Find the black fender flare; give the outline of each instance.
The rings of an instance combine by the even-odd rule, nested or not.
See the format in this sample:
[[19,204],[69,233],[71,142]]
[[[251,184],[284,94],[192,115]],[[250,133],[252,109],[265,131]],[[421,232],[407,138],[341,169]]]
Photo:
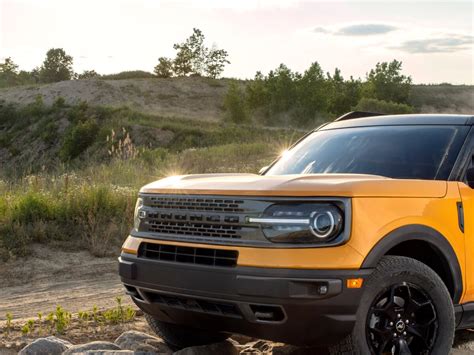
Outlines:
[[365,258],[362,264],[361,268],[374,268],[383,256],[391,249],[401,243],[412,240],[424,241],[430,244],[438,255],[444,258],[447,262],[453,282],[454,291],[453,294],[453,304],[459,303],[463,289],[463,282],[461,270],[456,254],[447,239],[440,233],[436,230],[428,226],[415,224],[413,225],[407,225],[396,229],[384,236],[371,250]]

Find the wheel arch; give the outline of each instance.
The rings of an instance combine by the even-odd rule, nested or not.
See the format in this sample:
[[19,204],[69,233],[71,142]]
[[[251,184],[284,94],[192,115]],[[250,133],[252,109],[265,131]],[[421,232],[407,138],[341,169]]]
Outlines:
[[[458,304],[462,296],[463,286],[463,282],[461,270],[456,254],[449,242],[443,235],[433,228],[423,225],[408,225],[399,228],[391,232],[382,238],[371,250],[363,261],[361,268],[374,268],[383,256],[388,255],[395,255],[411,257],[425,263],[437,273],[446,285],[451,295],[454,304]],[[427,251],[421,247],[428,247]]]

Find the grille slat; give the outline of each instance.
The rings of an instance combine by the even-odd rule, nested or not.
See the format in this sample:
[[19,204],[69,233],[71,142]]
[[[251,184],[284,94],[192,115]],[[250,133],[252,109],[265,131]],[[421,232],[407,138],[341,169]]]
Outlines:
[[223,302],[216,302],[209,300],[204,300],[188,297],[163,294],[155,292],[150,292],[144,292],[146,297],[151,302],[165,305],[169,307],[190,310],[205,313],[241,318],[242,316],[238,308],[235,304]]
[[237,263],[238,252],[233,250],[225,250],[202,248],[186,247],[144,242],[140,246],[138,256],[143,258],[164,261],[214,266],[223,267],[235,267]]
[[196,211],[232,212],[243,212],[242,204],[245,202],[241,200],[224,200],[220,199],[198,198],[165,197],[158,196],[150,197],[151,207],[166,209],[182,209]]
[[150,217],[148,220],[148,231],[157,233],[176,234],[180,234],[194,236],[216,237],[221,238],[240,238],[241,236],[237,233],[242,227],[238,226],[219,224],[213,224],[195,223],[191,221],[181,222],[153,219]]

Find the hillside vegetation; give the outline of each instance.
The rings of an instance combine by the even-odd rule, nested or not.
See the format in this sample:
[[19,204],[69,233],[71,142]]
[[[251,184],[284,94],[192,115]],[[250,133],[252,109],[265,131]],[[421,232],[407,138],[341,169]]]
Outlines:
[[[355,101],[325,102],[320,111],[311,112],[308,108],[319,106],[318,98],[329,96],[311,94],[318,85],[327,88],[335,82],[325,78],[318,84],[294,74],[289,82],[270,74],[259,81],[244,81],[196,77],[111,80],[95,79],[65,81],[56,83],[5,88],[0,90],[0,260],[29,255],[33,243],[44,243],[64,249],[84,248],[99,256],[117,254],[121,243],[130,228],[137,191],[142,185],[165,176],[187,173],[230,172],[256,172],[302,135],[304,131],[332,118],[345,105],[351,108]],[[403,99],[407,104],[380,100],[364,86],[356,108],[369,109],[374,108],[423,112],[473,113],[473,87],[441,86],[411,86]],[[361,85],[351,80],[337,81],[346,89]],[[335,91],[334,99],[350,98],[350,91]]]
[[166,118],[140,113],[127,108],[94,107],[84,102],[76,105],[68,105],[61,97],[48,106],[39,98],[32,103],[23,106],[4,103],[0,108],[0,259],[29,254],[32,243],[39,242],[69,248],[83,247],[98,255],[117,254],[119,245],[129,229],[137,192],[140,186],[165,176],[188,173],[223,172],[256,172],[275,158],[281,151],[303,133],[288,129],[272,129],[203,121],[198,124],[190,119]]

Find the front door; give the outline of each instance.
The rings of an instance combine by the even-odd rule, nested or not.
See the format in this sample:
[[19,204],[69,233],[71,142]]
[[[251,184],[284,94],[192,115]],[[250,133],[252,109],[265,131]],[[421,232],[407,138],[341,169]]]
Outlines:
[[[459,208],[458,212],[460,215],[460,219],[459,223],[463,225],[464,229],[466,245],[465,258],[466,256],[466,278],[465,282],[466,292],[463,301],[466,302],[470,302],[474,301],[474,186],[469,186],[466,176],[464,176],[463,182],[459,182],[458,184],[462,201],[462,205],[457,207]],[[474,150],[472,153],[472,157],[468,163],[469,167],[474,167]]]

